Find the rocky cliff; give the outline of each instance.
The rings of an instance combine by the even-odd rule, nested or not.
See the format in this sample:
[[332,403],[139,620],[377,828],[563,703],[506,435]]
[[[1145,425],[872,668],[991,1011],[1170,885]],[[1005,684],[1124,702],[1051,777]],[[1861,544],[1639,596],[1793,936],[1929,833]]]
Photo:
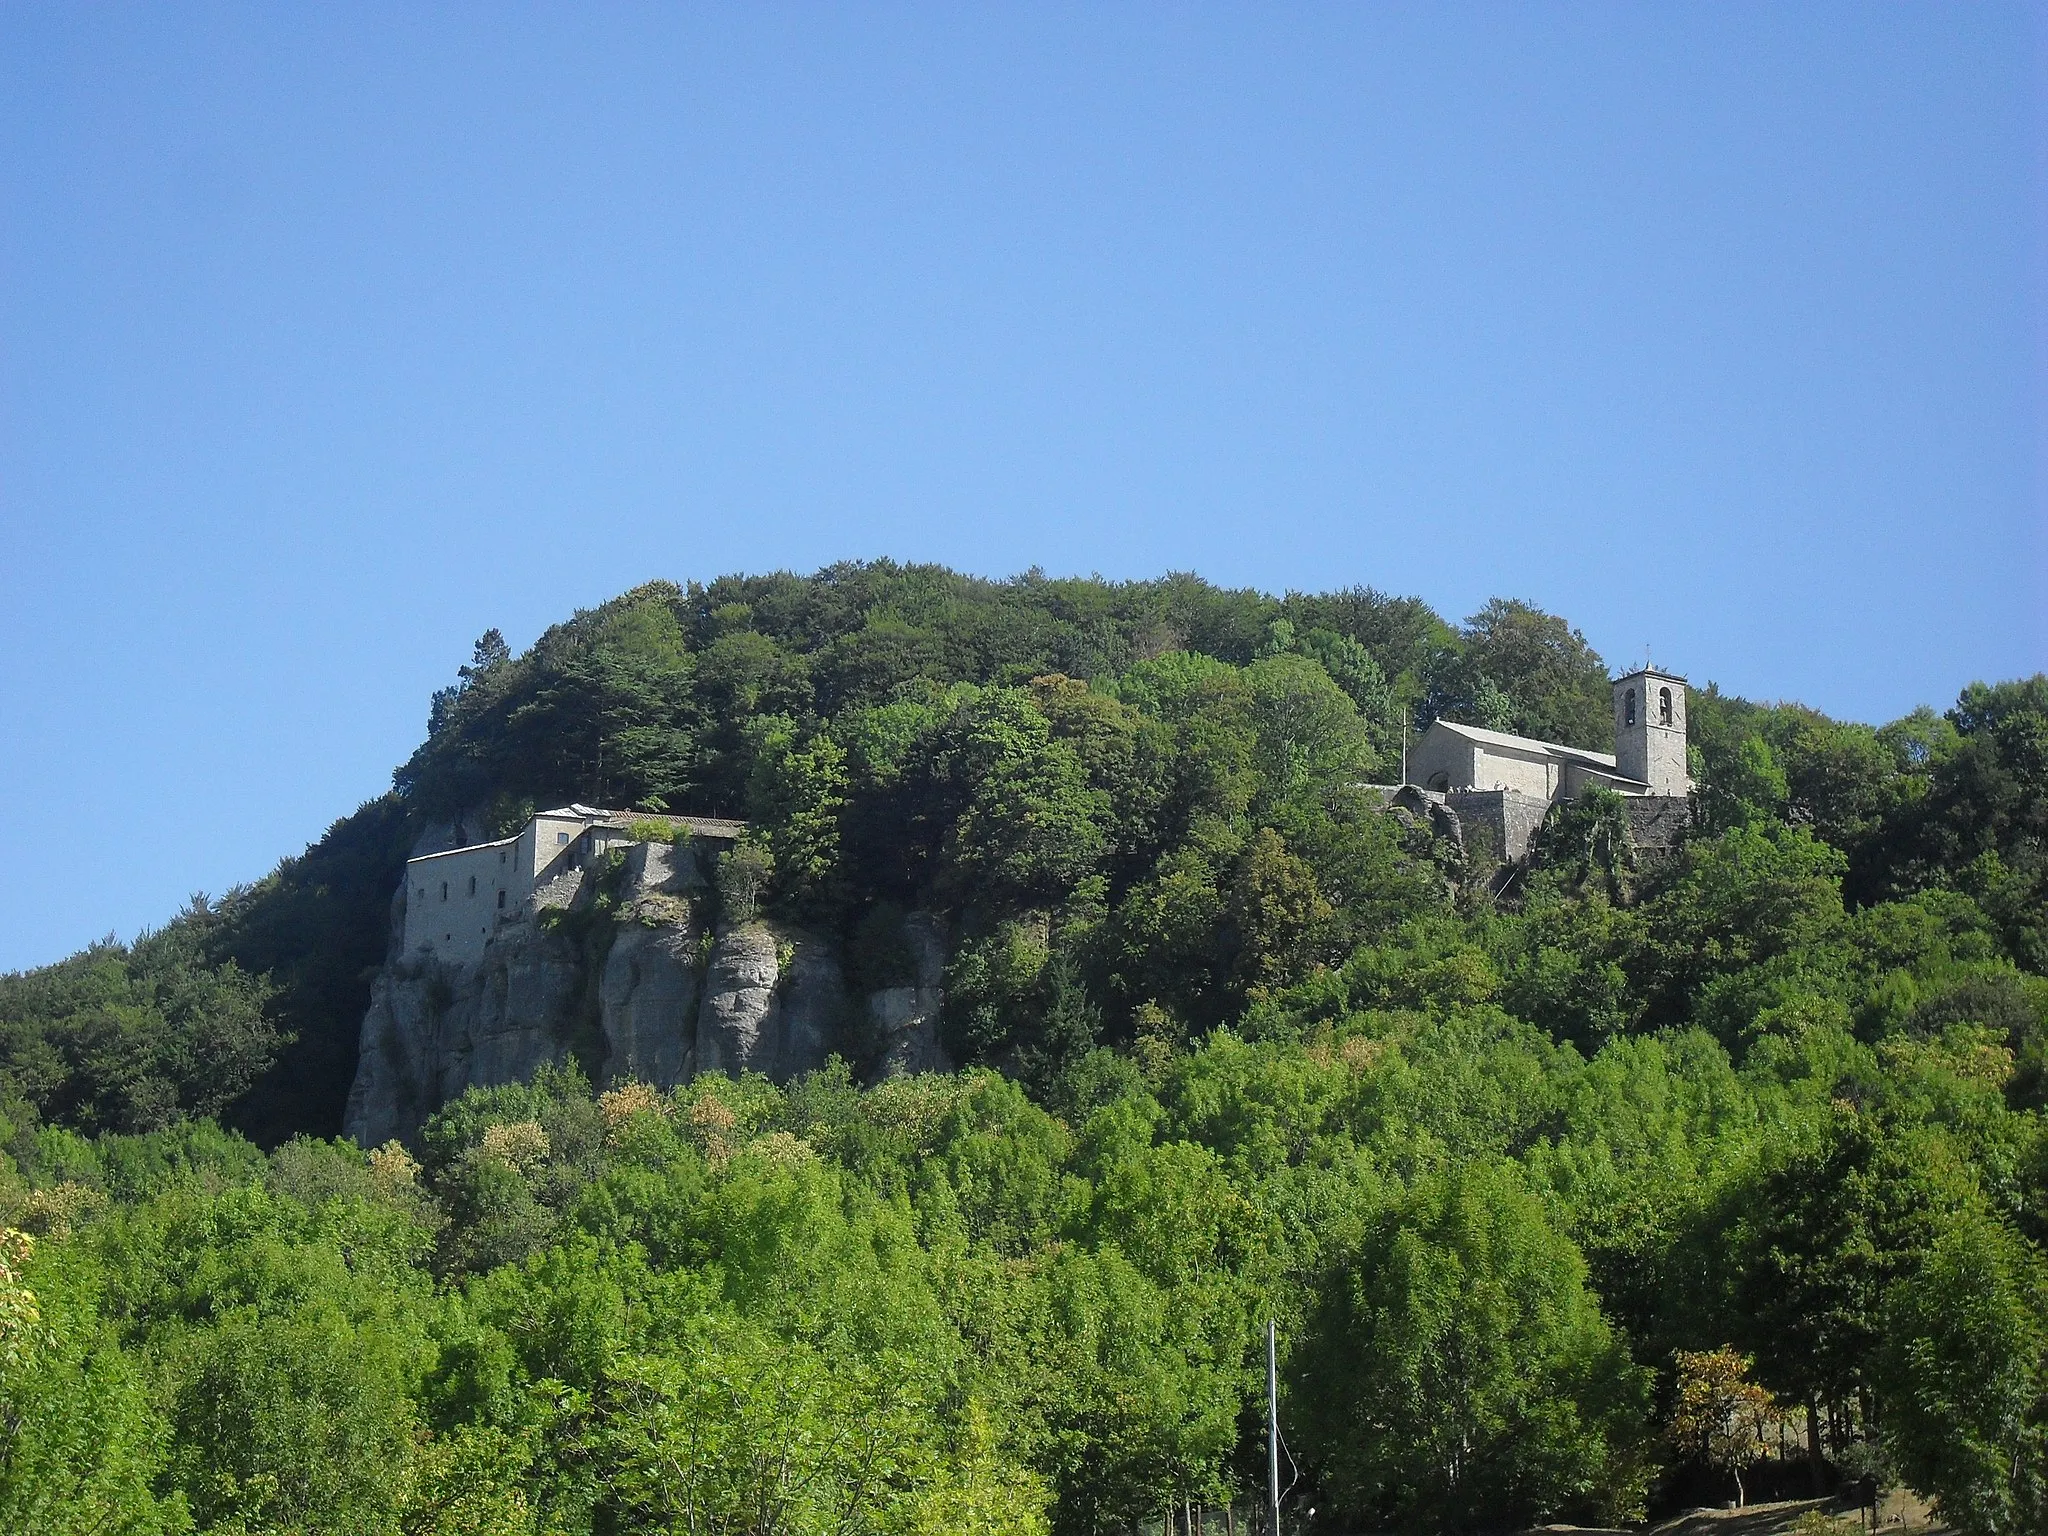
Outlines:
[[631,1078],[668,1088],[703,1071],[761,1072],[780,1082],[823,1065],[835,1052],[875,1073],[942,1070],[948,1065],[938,1032],[946,936],[933,915],[913,912],[902,923],[909,973],[901,983],[854,996],[833,943],[771,920],[721,924],[705,860],[688,846],[638,842],[608,867],[549,892],[536,912],[500,927],[479,960],[464,965],[402,950],[404,888],[394,900],[392,948],[372,987],[344,1129],[362,1146],[415,1139],[428,1117],[467,1088],[527,1080],[540,1066],[576,1060],[599,1085]]

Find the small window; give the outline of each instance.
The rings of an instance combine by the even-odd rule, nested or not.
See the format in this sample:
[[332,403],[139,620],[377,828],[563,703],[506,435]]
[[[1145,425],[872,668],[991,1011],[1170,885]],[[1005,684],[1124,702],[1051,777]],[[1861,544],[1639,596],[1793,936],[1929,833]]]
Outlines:
[[566,845],[569,841],[569,834],[565,831],[558,831],[556,836],[557,846],[561,846]]
[[497,860],[500,866],[504,865],[506,858],[506,853],[501,850],[497,856]]
[[423,886],[417,890],[418,898],[423,901],[427,898],[427,888]]
[[1626,690],[1624,697],[1624,726],[1635,726],[1637,713],[1636,704],[1636,692],[1633,688]]
[[1667,726],[1673,724],[1673,699],[1671,691],[1668,687],[1660,688],[1659,708],[1660,723]]
[[448,896],[449,892],[448,883],[444,881],[441,884],[441,898],[444,902],[448,900]]
[[477,880],[475,875],[470,875],[468,883],[468,895],[473,898],[476,894],[477,886]]
[[499,910],[503,910],[506,905],[506,892],[501,888],[497,893],[497,900],[496,904]]

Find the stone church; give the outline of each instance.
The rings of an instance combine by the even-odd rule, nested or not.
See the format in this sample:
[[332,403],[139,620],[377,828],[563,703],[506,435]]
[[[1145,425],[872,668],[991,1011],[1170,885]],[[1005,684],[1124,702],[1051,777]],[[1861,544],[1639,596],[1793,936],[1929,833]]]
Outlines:
[[1686,679],[1648,666],[1616,679],[1612,686],[1615,752],[1611,755],[1438,719],[1408,756],[1403,783],[1389,800],[1416,802],[1451,813],[1463,837],[1483,836],[1501,859],[1521,859],[1537,826],[1555,803],[1578,798],[1591,785],[1610,790],[1626,798],[1632,830],[1639,846],[1656,849],[1676,843],[1687,822],[1692,784],[1687,772]]

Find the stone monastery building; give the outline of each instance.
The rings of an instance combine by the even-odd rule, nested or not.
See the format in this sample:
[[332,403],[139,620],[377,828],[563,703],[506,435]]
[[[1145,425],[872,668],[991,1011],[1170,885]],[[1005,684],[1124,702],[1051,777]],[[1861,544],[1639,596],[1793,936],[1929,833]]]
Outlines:
[[567,906],[580,889],[586,870],[597,866],[612,849],[643,841],[648,823],[662,824],[716,844],[730,845],[746,828],[742,821],[609,810],[574,804],[538,814],[514,836],[408,859],[405,894],[405,952],[431,951],[440,959],[461,962],[478,960],[500,924],[528,919],[542,908]]
[[1409,756],[1401,797],[1419,789],[1427,800],[1454,813],[1467,828],[1485,828],[1499,857],[1520,858],[1549,808],[1596,785],[1625,796],[1638,844],[1652,847],[1669,845],[1684,826],[1692,784],[1687,772],[1686,679],[1648,666],[1617,679],[1612,686],[1616,752],[1609,755],[1441,720],[1434,722]]

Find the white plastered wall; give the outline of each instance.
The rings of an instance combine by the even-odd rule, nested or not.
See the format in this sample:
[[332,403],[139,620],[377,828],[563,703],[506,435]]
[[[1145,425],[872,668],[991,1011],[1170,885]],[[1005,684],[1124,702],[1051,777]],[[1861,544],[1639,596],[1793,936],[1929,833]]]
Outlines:
[[472,960],[479,957],[501,918],[516,915],[532,883],[523,876],[517,860],[518,838],[408,860],[405,932],[406,952],[429,949],[445,960]]
[[1409,756],[1408,781],[1421,787],[1435,789],[1471,787],[1475,746],[1468,738],[1432,726]]
[[1478,789],[1510,789],[1546,802],[1554,798],[1559,786],[1559,766],[1554,759],[1512,752],[1475,743],[1472,787]]

